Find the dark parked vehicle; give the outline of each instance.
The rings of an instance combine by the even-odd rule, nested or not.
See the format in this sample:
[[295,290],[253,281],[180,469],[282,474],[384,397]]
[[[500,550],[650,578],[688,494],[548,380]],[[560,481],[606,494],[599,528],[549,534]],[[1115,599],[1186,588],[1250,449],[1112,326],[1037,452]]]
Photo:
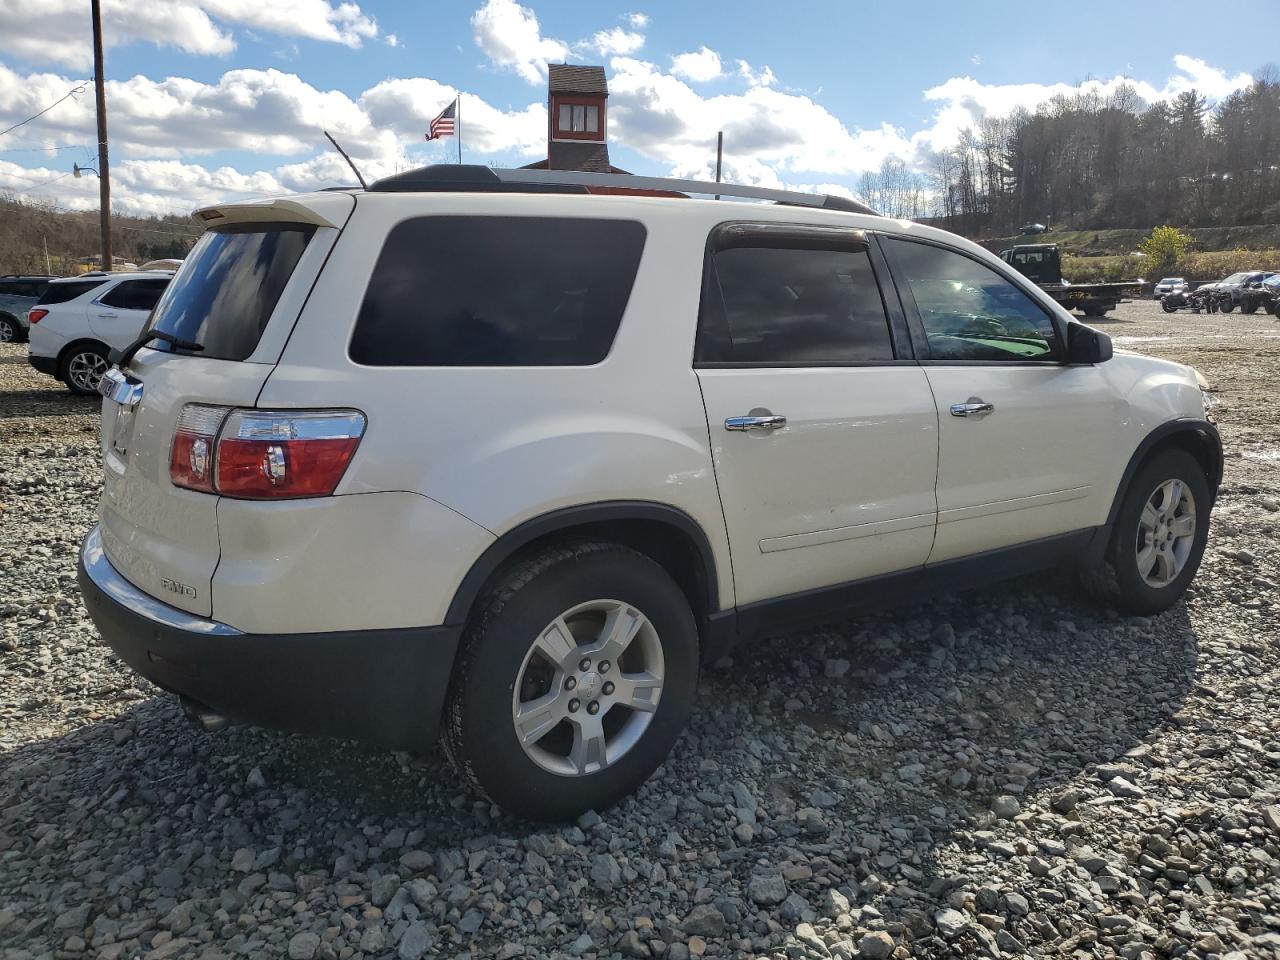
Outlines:
[[1280,273],[1276,273],[1262,280],[1260,284],[1261,296],[1261,306],[1267,312],[1273,315],[1280,316]]
[[1037,284],[1052,298],[1068,310],[1080,310],[1088,317],[1100,317],[1140,289],[1141,281],[1112,283],[1074,284],[1062,278],[1059,247],[1053,244],[1026,244],[999,251],[1000,258]]
[[1267,271],[1246,271],[1233,274],[1216,284],[1216,294],[1219,310],[1230,314],[1237,306],[1242,307],[1242,312],[1255,313],[1260,303],[1251,301],[1247,303],[1244,298],[1245,291],[1251,283],[1258,282],[1274,274]]
[[1031,235],[1043,233],[1048,229],[1046,225],[1038,223],[1029,223],[1022,226],[1019,230],[1020,235]]
[[1268,272],[1254,276],[1245,282],[1240,290],[1238,304],[1243,313],[1251,314],[1256,312],[1259,308],[1267,308],[1271,301],[1272,291],[1265,286],[1267,281],[1280,275],[1274,272]]
[[20,342],[26,339],[28,329],[27,312],[37,303],[53,277],[45,275],[0,275],[0,342]]

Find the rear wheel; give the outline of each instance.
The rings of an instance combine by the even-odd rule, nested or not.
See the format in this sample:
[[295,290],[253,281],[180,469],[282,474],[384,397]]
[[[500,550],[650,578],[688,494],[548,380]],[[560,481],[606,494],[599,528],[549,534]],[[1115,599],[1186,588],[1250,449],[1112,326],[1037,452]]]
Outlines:
[[1164,312],[1168,313],[1172,313],[1177,310],[1177,306],[1169,301],[1168,299],[1161,300],[1161,305]]
[[1219,307],[1222,313],[1231,313],[1234,309],[1235,305],[1234,302],[1228,299],[1225,299],[1220,302]]
[[1242,313],[1249,314],[1255,314],[1258,308],[1258,304],[1257,301],[1251,300],[1242,301],[1241,309]]
[[6,315],[0,315],[0,343],[11,343],[18,342],[22,339],[21,334],[21,327],[14,318]]
[[98,383],[109,368],[105,347],[95,344],[80,344],[71,348],[63,359],[61,379],[72,392],[82,395],[93,395],[97,393]]
[[697,632],[689,605],[678,584],[653,560],[619,544],[586,543],[552,548],[512,568],[479,605],[459,655],[446,716],[445,748],[455,765],[472,784],[511,813],[541,820],[567,820],[589,809],[602,810],[637,788],[661,764],[688,720],[696,691],[699,660]]
[[1126,493],[1113,530],[1106,568],[1086,572],[1086,582],[1106,600],[1126,612],[1142,615],[1156,614],[1172,606],[1181,597],[1198,569],[1207,539],[1211,498],[1208,482],[1200,463],[1183,449],[1170,449],[1153,456],[1135,475]]

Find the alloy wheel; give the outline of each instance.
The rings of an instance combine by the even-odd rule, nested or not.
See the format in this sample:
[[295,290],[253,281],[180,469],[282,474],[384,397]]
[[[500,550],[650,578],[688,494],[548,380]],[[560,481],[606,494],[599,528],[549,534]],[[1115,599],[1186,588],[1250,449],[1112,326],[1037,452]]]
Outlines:
[[543,769],[562,776],[575,777],[596,773],[617,762],[639,742],[657,710],[664,683],[664,658],[660,639],[650,620],[634,606],[617,600],[601,599],[579,604],[559,615],[536,637],[519,670],[512,698],[512,720],[518,741],[527,756]]
[[96,392],[99,381],[108,368],[108,363],[102,355],[92,350],[87,350],[74,354],[69,360],[67,369],[69,378],[77,389],[87,393]]
[[10,320],[6,318],[0,318],[0,343],[8,343],[15,342],[18,337],[16,325]]
[[1178,478],[1161,482],[1150,495],[1140,515],[1136,539],[1136,555],[1138,571],[1146,585],[1157,588],[1166,587],[1180,575],[1192,553],[1196,531],[1196,504],[1188,485]]

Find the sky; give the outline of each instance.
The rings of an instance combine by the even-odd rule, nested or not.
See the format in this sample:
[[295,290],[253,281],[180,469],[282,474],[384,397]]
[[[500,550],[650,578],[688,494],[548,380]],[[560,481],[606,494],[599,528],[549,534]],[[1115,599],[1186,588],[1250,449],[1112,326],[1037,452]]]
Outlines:
[[[613,164],[638,174],[711,177],[717,130],[725,133],[725,179],[767,186],[850,194],[862,174],[895,157],[918,169],[981,117],[1034,108],[1056,94],[1130,84],[1150,103],[1194,87],[1213,103],[1250,82],[1251,73],[1277,59],[1270,31],[1240,25],[1274,23],[1274,0],[1235,0],[1217,5],[1212,20],[1231,29],[1203,28],[1204,5],[1180,2],[1035,4],[906,0],[889,3],[668,2],[664,0],[399,2],[380,0],[102,0],[113,209],[134,214],[186,213],[205,203],[354,183],[352,174],[322,135],[328,129],[370,180],[422,164],[457,161],[456,140],[424,140],[431,117],[460,95],[463,160],[500,166],[519,166],[546,156],[546,64],[564,62],[604,65],[609,83],[609,142]],[[73,177],[73,164],[97,165],[89,0],[0,0],[0,131],[0,158],[0,192],[74,209],[97,209],[99,184],[93,173]]]

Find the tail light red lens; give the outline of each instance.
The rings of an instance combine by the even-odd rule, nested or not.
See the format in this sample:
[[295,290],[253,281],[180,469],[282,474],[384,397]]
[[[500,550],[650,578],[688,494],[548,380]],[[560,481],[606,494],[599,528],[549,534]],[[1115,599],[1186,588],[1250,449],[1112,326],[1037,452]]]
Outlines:
[[27,319],[30,324],[35,324],[40,322],[49,312],[47,309],[39,308],[32,308],[27,315]]
[[[365,430],[365,415],[353,410],[299,411],[232,410],[188,404],[180,418],[171,454],[170,475],[175,485],[245,499],[282,499],[326,496],[332,494],[342,478]],[[217,422],[210,425],[204,418],[204,411],[218,411]],[[183,427],[190,411],[190,423]]]
[[214,446],[219,429],[228,412],[227,408],[200,404],[188,404],[182,409],[176,427],[170,458],[170,477],[174,485],[206,492],[213,492],[213,476]]

